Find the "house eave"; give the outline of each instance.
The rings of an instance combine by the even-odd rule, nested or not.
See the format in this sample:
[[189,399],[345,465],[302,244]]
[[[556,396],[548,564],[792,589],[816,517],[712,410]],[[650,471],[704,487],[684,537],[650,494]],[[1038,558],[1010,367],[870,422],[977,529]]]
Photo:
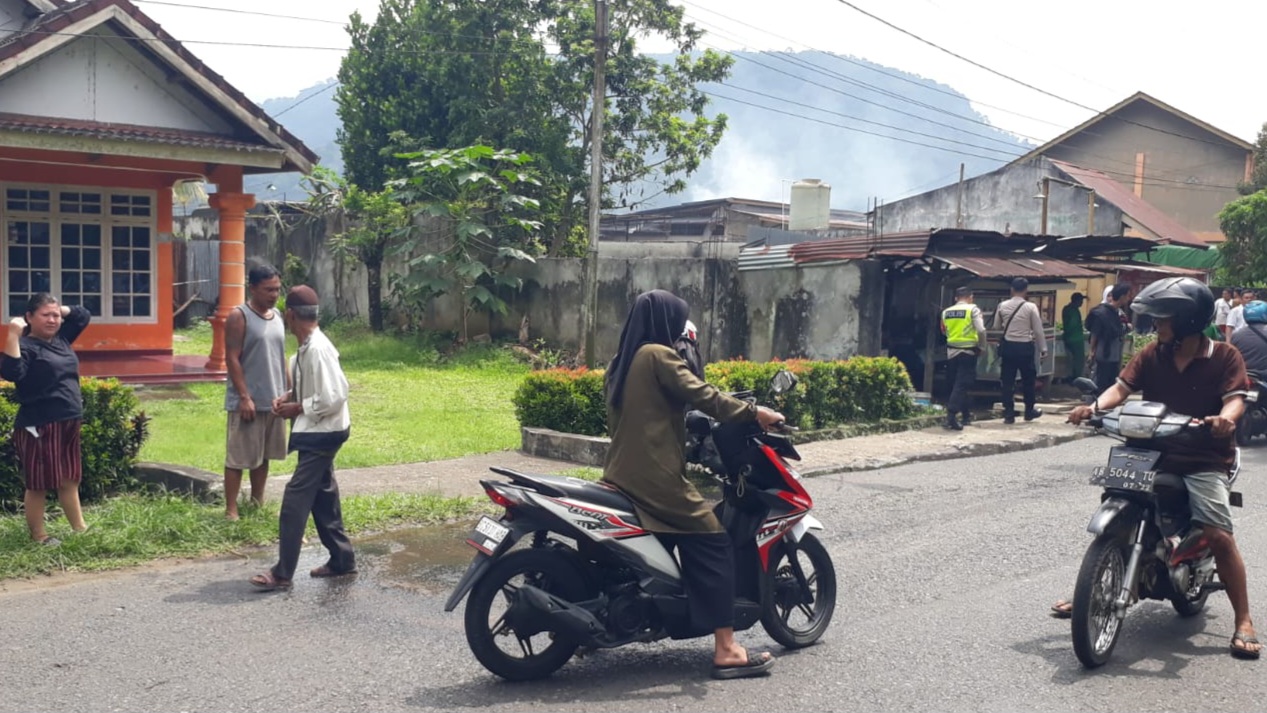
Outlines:
[[275,122],[262,119],[249,111],[195,68],[142,23],[118,6],[110,5],[73,23],[51,36],[0,61],[0,78],[83,36],[93,29],[111,21],[117,23],[146,44],[146,48],[158,56],[170,67],[174,68],[184,80],[213,100],[226,112],[258,135],[262,140],[283,153],[285,157],[284,165],[276,167],[308,174],[313,170],[315,163],[293,146],[274,128]]
[[25,132],[13,130],[0,130],[0,147],[95,154],[134,158],[159,159],[202,164],[229,165],[276,171],[284,170],[287,156],[281,150],[262,147],[258,150],[187,146],[75,136],[60,136]]

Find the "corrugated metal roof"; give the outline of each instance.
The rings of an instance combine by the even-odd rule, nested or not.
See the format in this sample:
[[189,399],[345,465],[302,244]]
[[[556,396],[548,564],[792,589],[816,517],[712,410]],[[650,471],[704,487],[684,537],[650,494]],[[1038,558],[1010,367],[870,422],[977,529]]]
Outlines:
[[743,248],[737,260],[737,270],[745,271],[791,267],[795,265],[790,253],[791,245],[763,246]]
[[796,264],[800,264],[879,257],[921,257],[927,251],[931,233],[927,231],[876,236],[855,236],[837,239],[798,243],[791,247],[791,256]]
[[1083,266],[1101,273],[1111,273],[1123,271],[1131,271],[1158,274],[1158,275],[1194,277],[1204,281],[1208,274],[1206,270],[1132,261],[1092,262],[1079,263]]
[[1061,260],[1024,257],[996,257],[935,255],[932,258],[957,269],[961,269],[983,278],[1010,278],[1023,277],[1028,279],[1045,278],[1088,278],[1101,277],[1100,273]]
[[1154,234],[1160,241],[1192,247],[1209,248],[1208,244],[1161,210],[1136,195],[1128,188],[1104,173],[1056,160],[1050,159],[1052,164],[1076,182],[1093,190],[1099,195],[1122,210],[1127,217],[1145,231]]

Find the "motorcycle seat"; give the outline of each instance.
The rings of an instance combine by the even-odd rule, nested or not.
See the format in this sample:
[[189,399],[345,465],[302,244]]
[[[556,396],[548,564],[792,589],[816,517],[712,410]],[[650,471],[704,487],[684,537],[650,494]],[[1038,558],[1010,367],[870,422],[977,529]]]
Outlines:
[[626,513],[634,513],[634,507],[631,501],[616,488],[608,485],[571,477],[524,473],[508,468],[492,467],[491,471],[510,478],[516,484],[528,487],[546,495],[575,499],[594,505]]
[[1154,491],[1161,490],[1176,490],[1186,492],[1186,485],[1182,476],[1166,472],[1159,472],[1155,477],[1153,483]]

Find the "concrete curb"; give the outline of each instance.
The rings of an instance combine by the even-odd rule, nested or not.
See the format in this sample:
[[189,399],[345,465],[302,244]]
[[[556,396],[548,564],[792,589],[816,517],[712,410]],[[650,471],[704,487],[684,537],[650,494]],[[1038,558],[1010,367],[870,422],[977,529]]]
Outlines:
[[865,459],[860,462],[828,465],[799,471],[803,477],[815,477],[835,474],[879,469],[921,462],[927,462],[993,455],[1047,448],[1087,438],[1097,434],[1091,431],[1083,430],[1065,434],[1046,434],[1022,441],[1011,440],[981,443],[968,443],[941,450],[913,454],[892,459]]

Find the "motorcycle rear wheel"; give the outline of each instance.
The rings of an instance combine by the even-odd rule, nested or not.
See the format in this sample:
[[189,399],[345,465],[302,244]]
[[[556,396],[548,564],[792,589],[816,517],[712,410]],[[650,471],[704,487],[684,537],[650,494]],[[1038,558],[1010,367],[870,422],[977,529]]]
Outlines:
[[[581,601],[587,598],[584,576],[573,560],[556,550],[534,548],[512,552],[493,565],[470,592],[464,615],[464,625],[467,642],[476,658],[489,671],[509,681],[525,681],[546,678],[565,665],[579,647],[577,643],[549,628],[544,621],[533,622],[532,631],[517,632],[506,617],[514,604],[519,583],[528,583],[568,601]],[[509,652],[498,645],[501,638],[518,649]],[[498,604],[503,605],[497,618],[492,616]]]
[[[826,549],[814,535],[806,533],[799,542],[791,546],[786,542],[779,542],[773,550],[768,571],[770,594],[762,613],[761,622],[764,629],[776,642],[790,649],[802,648],[813,644],[821,638],[830,624],[836,603],[837,583],[834,566]],[[812,602],[808,604],[802,603],[803,590],[793,572],[789,555],[797,557],[810,590]]]
[[1074,593],[1071,627],[1075,654],[1085,668],[1097,668],[1107,662],[1120,636],[1123,620],[1117,618],[1114,611],[1114,603],[1121,589],[1126,570],[1123,541],[1117,533],[1106,533],[1097,537],[1088,548],[1079,571]]

